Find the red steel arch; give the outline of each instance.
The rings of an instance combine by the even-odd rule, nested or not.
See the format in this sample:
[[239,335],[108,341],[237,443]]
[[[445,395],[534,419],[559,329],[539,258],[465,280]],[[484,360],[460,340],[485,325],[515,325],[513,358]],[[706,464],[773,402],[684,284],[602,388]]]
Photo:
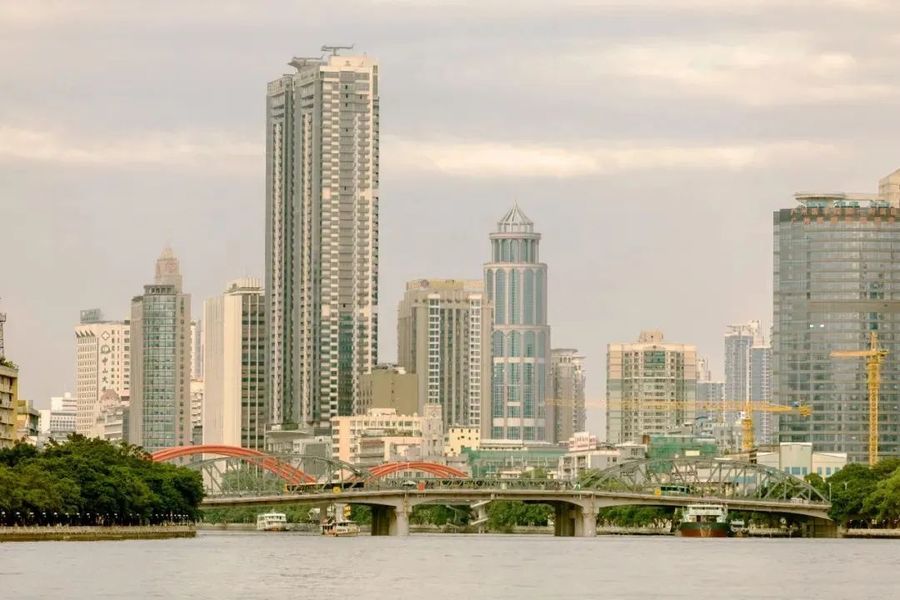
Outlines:
[[232,458],[238,458],[252,464],[258,465],[291,484],[317,483],[317,479],[299,469],[272,456],[257,450],[246,448],[223,445],[193,445],[165,448],[150,455],[154,462],[167,462],[181,457],[208,454]]
[[449,466],[436,463],[417,461],[412,462],[392,462],[379,465],[370,469],[370,475],[369,479],[376,479],[385,477],[398,472],[407,471],[417,471],[429,473],[438,477],[449,478],[466,478],[469,476],[464,472]]

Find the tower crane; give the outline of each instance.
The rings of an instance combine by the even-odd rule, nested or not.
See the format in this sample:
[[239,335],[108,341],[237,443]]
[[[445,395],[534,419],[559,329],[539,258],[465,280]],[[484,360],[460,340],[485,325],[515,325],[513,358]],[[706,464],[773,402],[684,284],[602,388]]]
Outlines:
[[869,349],[858,351],[832,351],[830,356],[836,358],[866,358],[867,383],[869,412],[869,434],[868,461],[870,466],[874,466],[878,461],[878,439],[879,393],[881,381],[881,365],[889,351],[879,347],[877,333],[872,330],[869,337]]

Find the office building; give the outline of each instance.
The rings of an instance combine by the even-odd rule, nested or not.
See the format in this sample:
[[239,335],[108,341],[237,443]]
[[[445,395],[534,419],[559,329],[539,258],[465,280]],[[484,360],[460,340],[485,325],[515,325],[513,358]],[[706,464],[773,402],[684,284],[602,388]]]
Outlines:
[[412,373],[407,373],[403,367],[392,365],[379,365],[370,373],[360,376],[360,390],[359,413],[363,414],[367,411],[374,408],[388,408],[396,410],[398,414],[405,416],[424,413],[424,406],[420,406],[418,376]]
[[12,363],[0,355],[0,448],[12,447],[16,440],[16,408],[18,404],[18,368]]
[[76,374],[76,432],[87,437],[102,437],[102,431],[97,429],[95,419],[101,399],[105,392],[111,390],[119,396],[128,396],[130,392],[131,369],[130,326],[128,321],[106,320],[99,309],[81,310],[80,323],[75,328]]
[[480,427],[482,404],[490,393],[490,358],[488,354],[490,330],[490,308],[484,297],[482,281],[419,279],[407,283],[406,291],[398,309],[398,364],[418,377],[419,414],[423,413],[425,404],[438,404],[442,406],[444,427]]
[[832,350],[868,350],[870,333],[877,333],[880,346],[889,351],[881,367],[878,450],[881,457],[900,457],[900,392],[894,382],[900,380],[900,266],[893,252],[900,244],[900,209],[896,195],[899,170],[883,179],[879,187],[885,196],[841,193],[797,193],[795,206],[774,211],[774,304],[772,350],[772,396],[778,404],[810,406],[813,416],[779,414],[779,442],[811,442],[814,452],[847,453],[849,462],[865,462],[868,456],[869,414],[865,360],[861,358],[832,358]]
[[614,343],[607,346],[607,442],[614,444],[626,442],[642,443],[644,436],[669,433],[694,422],[697,387],[696,348],[692,345],[666,342],[661,331],[642,331],[636,343]]
[[533,223],[516,205],[505,214],[490,237],[492,260],[484,265],[485,292],[494,309],[491,343],[492,369],[490,402],[485,402],[482,411],[482,438],[528,442],[555,442],[554,409],[546,402],[551,394],[550,365],[550,328],[547,323],[547,265],[540,262],[539,253],[540,233],[535,232]]
[[67,439],[69,435],[76,432],[77,398],[67,391],[63,396],[50,398],[50,409],[40,410],[40,421],[39,430],[42,438],[60,441]]
[[130,443],[142,446],[148,453],[169,447],[191,444],[192,436],[190,407],[191,343],[190,333],[191,313],[191,300],[189,295],[183,293],[180,266],[171,249],[166,247],[157,262],[154,283],[144,286],[144,294],[133,298],[131,308],[131,379],[128,439]]
[[306,427],[328,431],[332,417],[353,414],[358,400],[360,375],[370,372],[377,362],[378,266],[379,108],[378,63],[369,56],[333,56],[325,58],[296,58],[289,63],[297,70],[268,83],[267,114],[265,285],[267,302],[266,391],[274,429]]
[[202,407],[202,438],[204,444],[221,444],[262,450],[265,445],[266,418],[264,365],[265,361],[265,299],[258,278],[245,278],[231,282],[224,293],[205,302],[203,323],[205,327],[205,356]]
[[568,440],[573,437],[576,433],[585,431],[586,420],[584,356],[580,355],[576,349],[551,349],[551,365],[552,395],[555,412],[555,430],[554,439],[559,441]]

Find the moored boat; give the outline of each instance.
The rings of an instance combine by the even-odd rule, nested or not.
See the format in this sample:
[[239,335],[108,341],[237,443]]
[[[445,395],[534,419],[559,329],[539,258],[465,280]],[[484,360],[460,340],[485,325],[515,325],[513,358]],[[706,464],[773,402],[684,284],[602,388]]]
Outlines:
[[257,518],[257,525],[256,529],[259,531],[286,531],[287,527],[286,514],[274,511],[270,511],[270,512],[259,514]]
[[360,531],[359,526],[354,522],[347,520],[342,520],[338,521],[333,518],[329,518],[321,524],[321,531],[322,535],[337,537],[350,537],[357,536]]
[[710,504],[694,504],[688,506],[683,510],[681,523],[678,528],[678,535],[685,537],[728,537],[731,533],[731,529],[727,521],[727,509],[724,505]]

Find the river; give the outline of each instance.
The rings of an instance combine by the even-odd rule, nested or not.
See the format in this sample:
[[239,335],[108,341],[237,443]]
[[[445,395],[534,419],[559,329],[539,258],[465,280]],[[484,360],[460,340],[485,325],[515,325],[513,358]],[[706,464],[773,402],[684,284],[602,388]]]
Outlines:
[[371,600],[563,599],[648,600],[656,598],[836,600],[900,598],[900,541],[821,539],[687,539],[668,537],[601,536],[596,538],[558,538],[542,535],[414,535],[407,538],[364,536],[338,539],[290,533],[200,532],[196,538],[150,541],[0,543],[0,598],[17,600],[174,599],[256,600],[313,598],[317,600],[357,598]]

